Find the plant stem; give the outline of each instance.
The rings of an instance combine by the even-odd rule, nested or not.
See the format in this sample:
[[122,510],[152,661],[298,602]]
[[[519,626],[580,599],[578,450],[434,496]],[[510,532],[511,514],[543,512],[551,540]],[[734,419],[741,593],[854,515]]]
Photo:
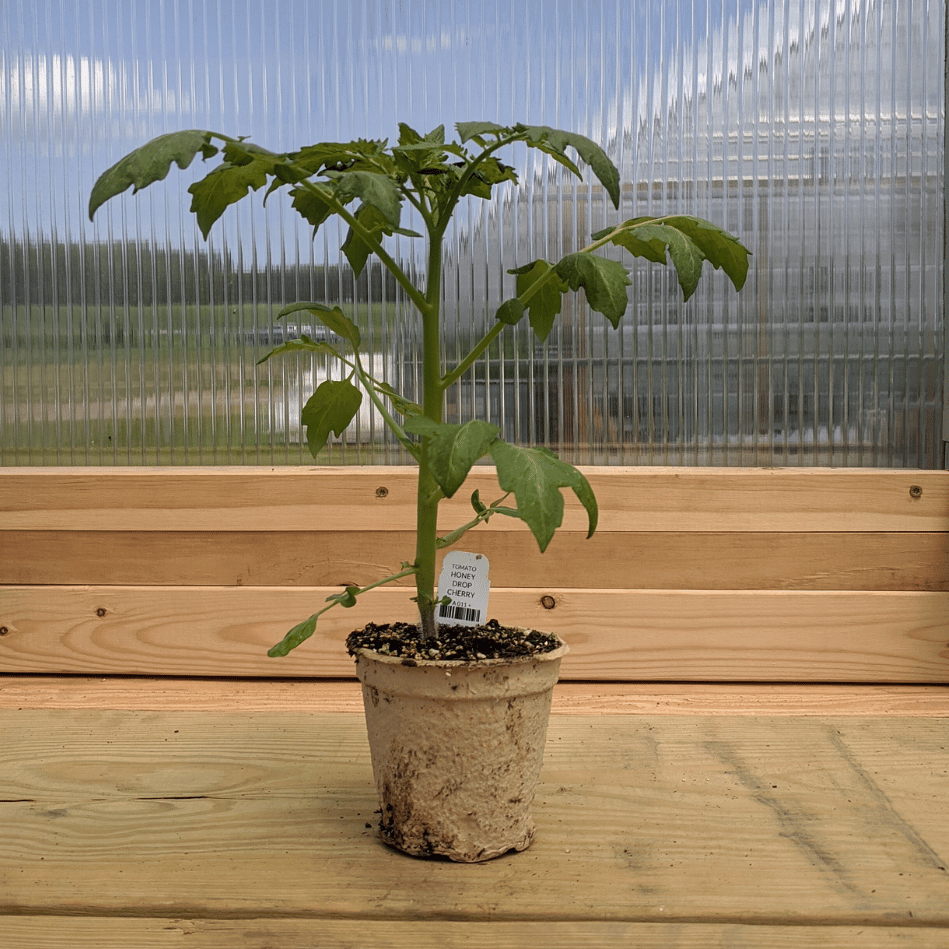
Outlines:
[[[416,597],[420,618],[420,629],[423,640],[436,636],[435,610],[435,561],[436,557],[438,504],[443,496],[433,474],[429,457],[430,439],[423,436],[420,453],[417,498]],[[427,221],[429,239],[428,268],[426,290],[426,307],[422,311],[422,405],[425,416],[436,423],[443,421],[444,387],[441,377],[440,326],[441,261],[443,228]]]

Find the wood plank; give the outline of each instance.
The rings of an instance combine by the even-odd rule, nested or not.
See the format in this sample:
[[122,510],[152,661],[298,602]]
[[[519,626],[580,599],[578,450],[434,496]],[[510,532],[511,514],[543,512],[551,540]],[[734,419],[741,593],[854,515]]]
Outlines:
[[658,946],[674,946],[678,949],[709,949],[718,945],[736,949],[888,949],[911,946],[915,949],[944,949],[949,943],[949,932],[942,928],[882,926],[796,926],[732,924],[668,923],[499,921],[458,922],[450,920],[393,921],[316,919],[312,920],[262,918],[244,919],[166,919],[19,916],[0,918],[0,944],[21,949],[179,949],[345,949],[379,947],[386,949],[454,949],[458,947],[489,949],[654,949]]
[[[949,686],[738,683],[561,682],[554,691],[552,711],[556,714],[720,715],[817,716],[917,716],[946,718],[949,714]],[[354,679],[342,680],[311,679],[198,679],[188,678],[52,676],[23,674],[0,676],[0,708],[228,711],[240,712],[288,710],[361,713],[362,701],[360,686]]]
[[[865,532],[858,537],[842,532],[771,533],[759,532],[622,532],[603,530],[587,541],[585,533],[560,532],[542,556],[529,532],[477,530],[460,545],[488,556],[492,575],[509,587],[571,586],[584,588],[689,589],[949,590],[949,532]],[[413,551],[414,539],[410,532],[327,531],[323,532],[234,531],[230,532],[50,531],[0,531],[0,584],[50,584],[330,586],[348,583],[363,585],[384,578]]]
[[[699,680],[887,682],[949,683],[949,593],[766,591],[620,591],[541,589],[492,590],[491,612],[509,622],[558,632],[573,650],[562,665],[564,678],[592,680]],[[287,659],[269,660],[264,651],[322,603],[333,588],[47,587],[40,598],[35,587],[4,587],[0,604],[0,672],[222,676],[349,676],[352,666],[342,647],[346,634],[370,621],[414,619],[414,606],[403,591],[383,588],[368,593],[350,610],[336,609],[325,615],[311,640]]]
[[534,846],[523,854],[474,867],[406,858],[379,845],[373,826],[375,803],[363,725],[356,716],[309,713],[192,713],[4,710],[0,715],[5,740],[0,752],[0,915],[131,915],[148,918],[281,917],[419,921],[688,922],[860,926],[949,926],[949,833],[945,752],[947,719],[835,719],[555,716],[551,722],[546,761],[535,809],[540,832]]
[[[410,530],[414,523],[415,469],[404,467],[314,468],[14,468],[0,469],[0,530],[265,530],[292,531],[369,529],[376,530]],[[949,472],[865,469],[757,469],[584,467],[600,502],[602,526],[615,530],[656,531],[945,531],[949,518]],[[462,495],[442,504],[445,529],[468,517],[470,492],[478,488],[486,501],[499,495],[493,468],[476,468]],[[584,530],[585,515],[578,503],[568,502],[564,525],[571,530]],[[492,526],[497,530],[521,530],[513,519],[497,518]]]

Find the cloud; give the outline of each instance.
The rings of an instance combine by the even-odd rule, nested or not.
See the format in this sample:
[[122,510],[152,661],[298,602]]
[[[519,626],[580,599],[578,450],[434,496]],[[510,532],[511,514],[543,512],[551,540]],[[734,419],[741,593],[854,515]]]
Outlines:
[[0,120],[12,136],[28,140],[55,140],[64,144],[72,139],[114,137],[127,129],[134,135],[158,116],[173,115],[180,117],[192,111],[190,96],[162,81],[163,69],[149,61],[116,62],[69,54],[28,52],[0,55]]

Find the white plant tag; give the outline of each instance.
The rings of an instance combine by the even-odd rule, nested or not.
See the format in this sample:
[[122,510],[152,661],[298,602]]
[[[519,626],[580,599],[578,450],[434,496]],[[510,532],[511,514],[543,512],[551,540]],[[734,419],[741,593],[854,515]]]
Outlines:
[[450,603],[438,606],[437,620],[446,625],[480,625],[486,621],[490,585],[488,560],[485,555],[456,551],[445,554],[439,579],[438,598],[449,597]]

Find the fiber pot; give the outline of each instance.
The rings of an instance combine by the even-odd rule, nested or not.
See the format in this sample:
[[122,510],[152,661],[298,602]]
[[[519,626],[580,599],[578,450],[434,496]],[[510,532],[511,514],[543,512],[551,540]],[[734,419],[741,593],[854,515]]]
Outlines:
[[558,679],[560,663],[569,648],[563,643],[555,650],[534,656],[471,662],[433,660],[404,664],[404,660],[363,648],[355,652],[357,675],[361,681],[373,769],[381,806],[380,832],[384,842],[415,856],[444,856],[458,862],[479,862],[529,847],[535,831],[531,808],[542,763],[553,687]]

